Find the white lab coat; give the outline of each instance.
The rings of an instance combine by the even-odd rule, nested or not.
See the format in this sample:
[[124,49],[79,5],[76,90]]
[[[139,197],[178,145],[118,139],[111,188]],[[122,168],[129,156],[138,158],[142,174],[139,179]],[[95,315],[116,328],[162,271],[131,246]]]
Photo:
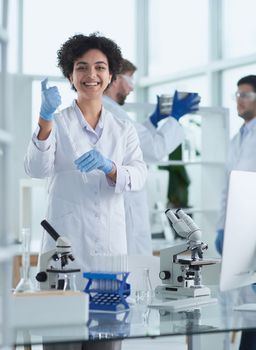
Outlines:
[[[143,124],[134,122],[122,107],[112,99],[104,95],[103,100],[104,107],[114,115],[124,120],[129,120],[133,122],[138,134],[141,148],[143,153],[143,157],[146,163],[157,163],[179,146],[179,144],[183,141],[184,135],[183,129],[177,121],[173,118],[166,118],[165,123],[160,127],[156,129],[150,121],[151,120],[146,120]],[[146,189],[144,187],[142,191],[125,193],[125,209],[127,233],[128,254],[135,255],[139,254],[148,255],[152,255],[151,231],[150,226],[149,213]]]
[[227,161],[226,164],[225,181],[222,193],[221,202],[221,207],[218,220],[217,229],[223,229],[225,225],[226,211],[228,191],[229,179],[230,174],[232,170],[252,171],[256,171],[256,125],[250,129],[248,134],[245,138],[241,144],[241,135],[239,131],[230,142],[230,143]]
[[[218,229],[225,229],[225,224],[229,183],[230,174],[232,170],[251,171],[256,171],[256,125],[254,125],[249,131],[242,143],[241,140],[241,135],[240,131],[234,136],[230,143],[228,153],[225,172],[225,177],[221,200],[221,204],[220,209],[217,226]],[[252,290],[251,286],[247,286],[240,289],[236,289],[225,293],[224,295],[225,297],[224,301],[229,309],[233,306],[234,303],[237,304],[237,298],[239,295],[241,299],[239,303],[251,302],[255,302],[255,294]]]
[[[105,115],[102,135],[95,145],[90,145],[72,106],[55,115],[52,136],[51,147],[42,153],[31,140],[25,159],[25,171],[30,177],[41,178],[50,177],[49,186],[49,201],[47,219],[59,234],[67,237],[71,242],[74,256],[78,265],[85,271],[94,269],[91,256],[95,254],[127,254],[127,249],[124,206],[123,199],[124,188],[119,188],[110,182],[102,171],[95,170],[86,174],[88,182],[84,182],[80,171],[76,170],[74,160],[93,147],[100,151],[105,157],[114,161],[117,167],[117,178],[121,167],[128,172],[130,179],[130,191],[138,191],[143,187],[146,179],[147,170],[142,155],[136,131],[131,123],[119,120],[106,110],[102,111]],[[46,251],[55,247],[55,242],[45,231],[43,239],[42,251]]]

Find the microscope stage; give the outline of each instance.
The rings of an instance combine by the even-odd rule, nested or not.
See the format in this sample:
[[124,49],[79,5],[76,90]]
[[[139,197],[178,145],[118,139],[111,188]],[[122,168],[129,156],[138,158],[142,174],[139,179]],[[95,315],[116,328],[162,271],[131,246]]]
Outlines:
[[197,266],[210,265],[215,264],[220,262],[220,259],[211,259],[197,260],[193,260],[190,258],[180,258],[177,260],[177,264],[178,263],[186,265]]

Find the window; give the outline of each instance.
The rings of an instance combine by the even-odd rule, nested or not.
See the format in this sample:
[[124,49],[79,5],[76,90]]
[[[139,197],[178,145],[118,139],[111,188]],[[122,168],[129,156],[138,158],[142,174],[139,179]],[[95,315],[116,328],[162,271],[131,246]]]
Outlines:
[[208,0],[189,1],[185,0],[160,0],[156,1],[152,0],[149,3],[149,75],[161,75],[175,72],[201,65],[206,64],[208,57]]
[[124,56],[134,60],[135,56],[135,19],[134,0],[125,0],[121,1],[117,0],[99,0],[95,2],[80,0],[45,0],[24,0],[24,73],[33,74],[59,75],[60,71],[56,66],[56,53],[60,46],[64,42],[71,36],[77,33],[89,34],[98,30],[103,35],[113,39],[120,47]]
[[9,0],[9,9],[8,28],[8,32],[9,36],[11,39],[8,44],[8,57],[7,68],[8,72],[12,73],[16,73],[18,69],[18,59],[19,61],[18,52],[18,27],[17,29],[18,23],[18,16],[17,9],[18,11],[17,1],[19,0]]
[[198,77],[187,79],[180,80],[176,82],[169,83],[151,87],[149,90],[149,101],[153,103],[156,102],[156,95],[160,95],[165,93],[172,94],[173,94],[176,88],[178,91],[197,92],[198,92],[201,97],[201,106],[208,106],[209,102],[208,85],[206,76],[198,76]]
[[0,0],[0,27],[4,26],[3,25],[3,0]]
[[223,3],[223,54],[226,58],[240,56],[256,53],[255,39],[256,35],[256,24],[255,20],[256,4],[255,0],[224,0]]
[[[4,112],[3,97],[1,92],[0,97],[0,129],[4,128]],[[2,76],[2,66],[1,62],[2,60],[2,46],[0,42],[0,73]],[[0,89],[4,88],[3,87],[3,85],[0,81]]]
[[[3,45],[0,41],[0,74],[2,72],[3,58],[3,52],[2,54],[3,50]],[[0,97],[1,99],[1,95]]]

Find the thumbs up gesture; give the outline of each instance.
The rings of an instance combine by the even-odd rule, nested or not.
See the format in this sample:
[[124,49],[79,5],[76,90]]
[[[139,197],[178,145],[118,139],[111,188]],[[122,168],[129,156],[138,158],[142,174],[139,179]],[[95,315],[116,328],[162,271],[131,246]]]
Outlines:
[[41,102],[40,117],[45,120],[48,121],[52,121],[53,119],[53,115],[57,108],[60,106],[61,102],[61,97],[59,93],[58,88],[55,86],[47,88],[48,78],[47,78],[42,81],[41,82]]

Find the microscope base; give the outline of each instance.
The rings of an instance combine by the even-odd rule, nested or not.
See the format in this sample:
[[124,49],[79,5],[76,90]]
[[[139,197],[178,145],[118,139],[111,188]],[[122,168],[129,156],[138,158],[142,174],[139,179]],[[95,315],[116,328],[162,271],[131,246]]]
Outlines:
[[200,288],[196,288],[188,287],[186,288],[182,287],[178,287],[170,285],[160,285],[162,286],[157,286],[155,290],[155,295],[157,299],[170,298],[187,297],[192,297],[207,296],[211,295],[211,290],[207,287],[203,286]]

